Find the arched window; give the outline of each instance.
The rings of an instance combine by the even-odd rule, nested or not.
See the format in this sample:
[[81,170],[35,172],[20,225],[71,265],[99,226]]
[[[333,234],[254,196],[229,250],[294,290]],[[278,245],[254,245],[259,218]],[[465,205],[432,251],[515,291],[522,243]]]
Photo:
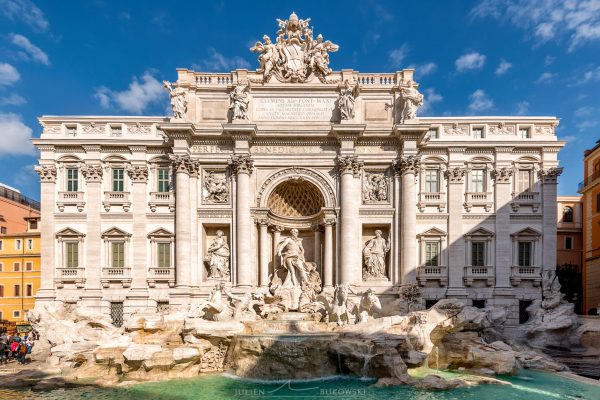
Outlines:
[[562,221],[565,222],[573,222],[573,208],[569,206],[567,206],[563,208],[563,216]]

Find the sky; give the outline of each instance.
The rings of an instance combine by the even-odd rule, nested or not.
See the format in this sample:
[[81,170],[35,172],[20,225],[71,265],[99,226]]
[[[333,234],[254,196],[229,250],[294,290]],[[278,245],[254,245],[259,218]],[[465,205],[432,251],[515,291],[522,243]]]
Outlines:
[[257,69],[256,55],[247,49],[265,34],[274,37],[277,29],[276,18],[286,19],[293,10],[301,18],[310,18],[315,31],[340,46],[340,50],[330,56],[333,70],[352,69],[362,72],[389,72],[412,67],[426,100],[421,116],[502,115],[558,116],[561,120],[556,134],[568,143],[558,156],[565,170],[559,181],[559,195],[576,194],[578,182],[583,178],[583,150],[593,147],[600,136],[600,0],[571,0],[385,1],[230,1],[200,2],[68,0],[60,1],[0,0],[0,182],[18,188],[27,196],[39,199],[39,180],[33,169],[39,156],[29,139],[40,136],[41,128],[36,118],[42,115],[168,115],[168,97],[161,80],[176,80],[176,67],[209,72],[221,72],[239,68]]

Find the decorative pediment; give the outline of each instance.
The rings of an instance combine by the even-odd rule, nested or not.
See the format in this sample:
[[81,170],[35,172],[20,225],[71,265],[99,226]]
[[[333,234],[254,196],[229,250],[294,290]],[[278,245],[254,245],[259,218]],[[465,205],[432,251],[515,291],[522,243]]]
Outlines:
[[115,227],[113,227],[109,229],[102,233],[101,237],[104,238],[109,238],[114,237],[112,238],[118,237],[122,238],[123,237],[129,237],[132,235],[131,234],[124,231],[119,228]]
[[82,238],[86,236],[86,235],[72,228],[67,227],[63,229],[55,234],[57,238],[69,238],[67,237],[74,238]]
[[446,236],[447,234],[446,232],[442,230],[435,227],[432,228],[417,235],[418,238],[425,237],[435,237]]
[[512,237],[522,237],[526,236],[533,237],[537,237],[541,236],[541,233],[529,227],[528,227],[516,232],[511,234]]
[[464,235],[466,237],[489,237],[494,236],[494,232],[493,232],[482,227],[480,227]]
[[149,233],[148,232],[148,237],[151,238],[173,238],[175,235],[171,232],[163,228],[159,228],[155,230]]

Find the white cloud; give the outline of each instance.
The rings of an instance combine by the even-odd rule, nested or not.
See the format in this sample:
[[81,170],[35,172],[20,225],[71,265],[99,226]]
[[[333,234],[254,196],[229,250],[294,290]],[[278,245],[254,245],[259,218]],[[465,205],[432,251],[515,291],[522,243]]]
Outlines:
[[19,52],[22,58],[40,63],[46,65],[50,64],[47,54],[38,47],[31,43],[25,36],[18,34],[11,34],[11,42],[15,45],[19,47],[25,51],[23,52]]
[[20,75],[16,68],[9,64],[5,63],[0,63],[0,86],[11,86],[20,79]]
[[461,72],[470,70],[481,69],[485,62],[486,56],[481,54],[477,52],[472,52],[464,54],[455,61],[456,71]]
[[100,104],[103,108],[111,108],[115,107],[122,110],[136,114],[141,114],[149,105],[159,102],[165,98],[165,92],[161,83],[153,76],[151,72],[147,71],[142,75],[141,80],[134,76],[127,90],[119,91],[114,91],[106,87],[101,87],[96,90],[95,97],[99,100]]
[[398,48],[391,50],[388,54],[389,63],[390,63],[392,67],[397,68],[401,68],[402,64],[408,53],[409,49],[408,45],[405,43]]
[[595,127],[598,125],[598,121],[592,120],[585,120],[578,124],[577,123],[577,128],[582,131],[585,130]]
[[512,64],[509,62],[503,59],[502,58],[495,72],[496,75],[502,75],[509,71],[508,70],[512,68]]
[[568,50],[572,51],[583,43],[600,40],[600,0],[482,0],[476,7],[471,10],[471,16],[475,18],[492,17],[504,21],[508,21],[517,27],[526,31],[528,36],[541,43],[551,40],[567,40],[569,44]]
[[596,68],[586,71],[583,76],[582,83],[586,83],[592,81],[596,81],[600,80],[600,66],[596,67]]
[[556,57],[552,56],[546,56],[544,59],[544,65],[547,66],[548,66],[554,63],[556,59]]
[[12,20],[21,20],[31,27],[39,31],[45,30],[49,27],[49,23],[45,17],[43,12],[30,0],[0,0],[0,11],[8,18]]
[[541,74],[535,82],[536,83],[540,84],[543,83],[549,83],[553,81],[556,76],[556,74],[555,73],[545,72]]
[[494,103],[492,99],[486,94],[484,90],[478,89],[469,96],[470,102],[468,107],[470,111],[475,113],[485,111],[490,109],[494,107]]
[[529,111],[529,109],[530,103],[526,101],[520,101],[522,102],[518,102],[516,106],[516,114],[519,115],[526,115]]
[[247,69],[251,67],[250,63],[245,59],[239,56],[231,57],[227,57],[220,53],[214,48],[208,48],[208,53],[209,57],[192,66],[193,69],[197,69],[208,72],[219,71],[230,71],[238,68]]
[[408,67],[411,68],[415,69],[415,73],[414,71],[415,76],[421,77],[432,74],[436,71],[438,67],[436,63],[432,62],[416,65],[413,64]]
[[590,106],[584,106],[579,108],[574,112],[575,116],[582,117],[591,115],[594,110],[594,108]]
[[14,94],[11,94],[6,97],[1,97],[0,100],[0,106],[9,105],[13,106],[17,106],[22,105],[27,103],[26,99],[21,96],[17,94],[13,93]]
[[423,91],[424,99],[424,105],[419,109],[420,113],[426,113],[431,111],[433,104],[443,101],[443,96],[436,92],[434,88],[428,88]]
[[33,130],[26,125],[22,121],[20,116],[10,113],[0,114],[0,157],[4,156],[19,155],[35,155],[35,149],[31,141]]

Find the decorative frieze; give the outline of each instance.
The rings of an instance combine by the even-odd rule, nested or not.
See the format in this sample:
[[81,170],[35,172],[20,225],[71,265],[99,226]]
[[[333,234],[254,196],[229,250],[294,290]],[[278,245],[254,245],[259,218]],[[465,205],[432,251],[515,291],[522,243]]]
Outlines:
[[393,168],[398,175],[411,174],[418,175],[420,168],[420,157],[412,155],[408,156],[402,157],[393,161]]
[[53,165],[41,165],[35,167],[35,171],[40,175],[40,178],[41,182],[54,182],[56,181],[57,173],[56,167]]
[[148,166],[136,165],[134,166],[128,166],[127,171],[128,174],[132,182],[137,183],[143,183],[147,182],[148,176]]
[[489,126],[490,134],[497,135],[514,135],[515,133],[515,127],[513,126],[508,126],[503,123],[505,122],[500,122],[497,126]]
[[357,156],[337,156],[338,171],[340,175],[348,173],[353,174],[354,177],[360,177],[361,172],[363,168],[364,164],[363,162],[359,160]]
[[513,175],[513,170],[510,168],[505,167],[501,168],[498,168],[491,171],[491,175],[492,179],[494,179],[496,183],[510,183],[511,176]]
[[96,124],[95,122],[91,122],[88,124],[82,125],[82,130],[83,134],[104,134],[105,132],[105,124]]
[[455,123],[451,125],[444,125],[444,134],[449,135],[467,135],[467,131],[468,127],[464,125],[460,125],[456,123]]
[[553,183],[557,183],[558,176],[562,175],[563,169],[562,167],[551,167],[553,168],[543,169],[538,171],[538,176],[541,181],[545,184]]
[[240,155],[233,155],[229,161],[228,164],[232,171],[234,175],[242,174],[246,174],[251,175],[254,169],[254,162],[250,155],[246,154]]
[[466,174],[466,168],[459,167],[456,167],[452,168],[447,169],[449,170],[444,171],[444,175],[446,179],[447,179],[449,183],[463,183],[464,179],[464,177]]

